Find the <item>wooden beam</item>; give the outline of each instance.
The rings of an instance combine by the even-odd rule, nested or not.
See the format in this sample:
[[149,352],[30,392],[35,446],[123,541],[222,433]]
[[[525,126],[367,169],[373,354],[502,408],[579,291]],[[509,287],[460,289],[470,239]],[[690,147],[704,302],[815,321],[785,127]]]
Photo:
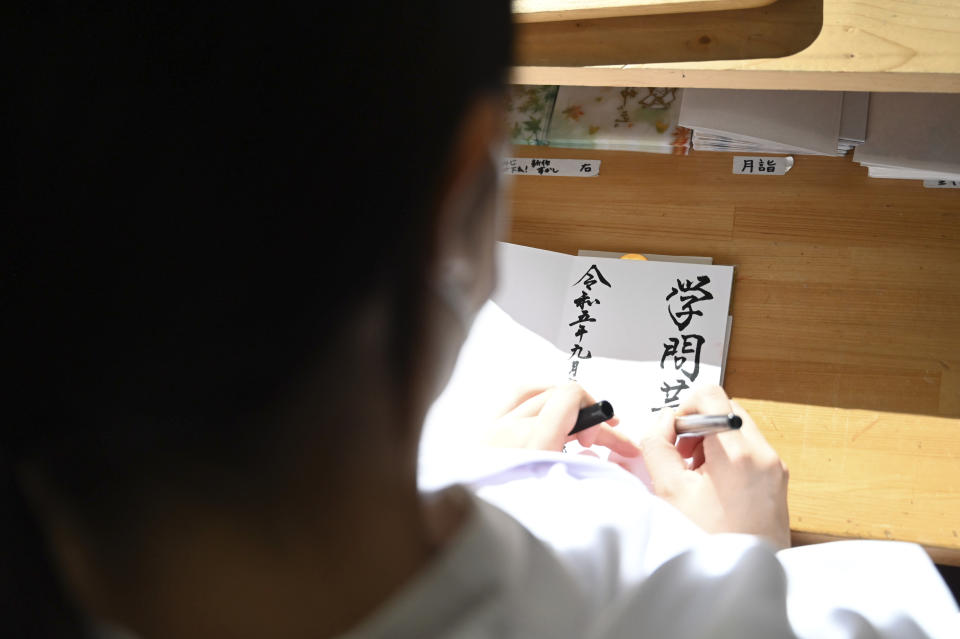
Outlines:
[[[615,86],[660,86],[759,89],[812,89],[864,91],[908,91],[960,93],[960,4],[952,0],[930,0],[923,3],[881,0],[864,3],[854,0],[822,0],[822,19],[811,21],[817,0],[781,0],[767,7],[729,12],[640,17],[520,26],[513,82],[524,84],[545,84]],[[798,29],[796,38],[788,34],[791,28]],[[743,54],[734,53],[741,46]]]

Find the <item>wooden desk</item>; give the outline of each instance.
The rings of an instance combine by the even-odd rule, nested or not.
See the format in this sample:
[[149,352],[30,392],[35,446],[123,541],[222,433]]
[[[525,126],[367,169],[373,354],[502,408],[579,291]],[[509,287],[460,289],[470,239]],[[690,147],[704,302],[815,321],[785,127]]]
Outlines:
[[513,182],[511,242],[570,253],[585,249],[713,256],[717,263],[737,265],[732,306],[734,320],[725,387],[746,406],[791,469],[790,496],[791,526],[799,543],[834,537],[910,540],[925,545],[937,562],[960,564],[960,190],[924,189],[919,182],[868,178],[865,169],[844,158],[799,157],[788,176],[733,176],[731,154],[697,153],[687,156],[516,146],[517,157],[565,157],[603,160],[598,178],[517,177]]

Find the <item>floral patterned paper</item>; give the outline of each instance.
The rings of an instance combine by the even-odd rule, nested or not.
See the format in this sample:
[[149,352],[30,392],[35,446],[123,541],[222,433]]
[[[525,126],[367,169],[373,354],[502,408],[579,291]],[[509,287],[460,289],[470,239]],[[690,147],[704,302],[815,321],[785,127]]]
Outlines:
[[558,90],[558,86],[515,85],[510,88],[507,98],[506,109],[506,121],[507,129],[514,144],[544,145],[548,143],[546,137]]
[[564,87],[558,92],[547,138],[549,145],[560,147],[630,150],[671,154],[688,154],[690,145],[691,130],[677,125],[682,90],[673,88],[613,87]]

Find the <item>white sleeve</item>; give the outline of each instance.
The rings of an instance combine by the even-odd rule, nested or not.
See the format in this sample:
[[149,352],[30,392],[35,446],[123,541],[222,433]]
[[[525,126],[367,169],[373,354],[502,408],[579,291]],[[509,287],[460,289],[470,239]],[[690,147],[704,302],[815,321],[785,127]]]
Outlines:
[[512,457],[516,463],[485,474],[475,474],[464,481],[479,497],[505,511],[551,548],[583,587],[584,593],[594,610],[599,610],[626,590],[643,581],[667,560],[688,549],[706,537],[705,533],[671,505],[651,494],[640,480],[614,464],[590,457],[552,453],[538,453]]
[[787,586],[783,569],[772,552],[755,538],[743,535],[715,535],[706,539],[695,548],[668,561],[643,583],[611,605],[600,617],[593,636],[597,639],[656,638],[686,639],[719,638],[751,638],[774,639],[794,636],[788,619],[786,601]]
[[507,512],[551,548],[583,587],[589,608],[597,615],[605,637],[792,637],[862,639],[902,639],[918,637],[960,637],[960,616],[954,599],[924,551],[912,543],[852,541],[805,546],[776,553],[760,539],[746,535],[707,535],[676,509],[650,493],[638,478],[607,462],[579,456],[526,451],[476,462],[488,472],[467,472],[462,479],[481,497]]
[[777,554],[788,576],[788,612],[795,629],[803,636],[828,636],[823,629],[836,625],[866,625],[881,629],[877,637],[926,636],[922,634],[908,634],[909,626],[914,623],[931,637],[960,637],[960,615],[956,602],[926,552],[917,544],[888,541],[840,541],[787,549]]
[[[920,546],[890,542],[844,542],[794,549],[801,552],[781,551],[782,562],[763,542],[746,535],[713,535],[693,549],[665,563],[649,579],[610,607],[601,617],[594,637],[608,639],[670,637],[674,639],[699,639],[703,637],[753,638],[802,637],[821,639],[900,639],[960,637],[956,604]],[[874,545],[869,549],[843,546],[864,543]]]

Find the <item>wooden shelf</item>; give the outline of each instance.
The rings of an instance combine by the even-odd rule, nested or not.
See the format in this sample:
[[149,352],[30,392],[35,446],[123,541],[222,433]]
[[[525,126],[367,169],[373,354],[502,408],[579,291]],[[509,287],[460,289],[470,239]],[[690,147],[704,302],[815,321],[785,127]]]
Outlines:
[[810,45],[820,33],[822,22],[822,0],[779,0],[768,7],[683,14],[626,17],[617,19],[568,21],[518,25],[515,57],[518,65],[560,66],[621,65],[629,63],[673,62],[775,57],[784,56],[800,51]]
[[684,12],[713,11],[762,6],[772,3],[776,0],[513,0],[512,7],[515,22],[537,22],[567,20],[576,20]]
[[766,7],[729,11],[523,24],[517,25],[517,66],[513,70],[512,81],[519,84],[700,87],[715,88],[882,91],[960,92],[960,4],[952,0],[928,0],[922,3],[902,0],[780,0]]
[[794,168],[785,176],[732,176],[732,154],[700,152],[685,156],[541,147],[514,147],[514,156],[598,159],[603,163],[597,178],[516,177],[512,183],[512,242],[573,254],[579,249],[713,256],[718,263],[736,265],[732,312],[734,320],[725,384],[728,391],[743,402],[790,468],[791,526],[800,541],[833,537],[909,540],[925,545],[938,562],[960,564],[960,299],[960,190],[924,189],[919,182],[868,178],[865,169],[845,158],[797,156]]

